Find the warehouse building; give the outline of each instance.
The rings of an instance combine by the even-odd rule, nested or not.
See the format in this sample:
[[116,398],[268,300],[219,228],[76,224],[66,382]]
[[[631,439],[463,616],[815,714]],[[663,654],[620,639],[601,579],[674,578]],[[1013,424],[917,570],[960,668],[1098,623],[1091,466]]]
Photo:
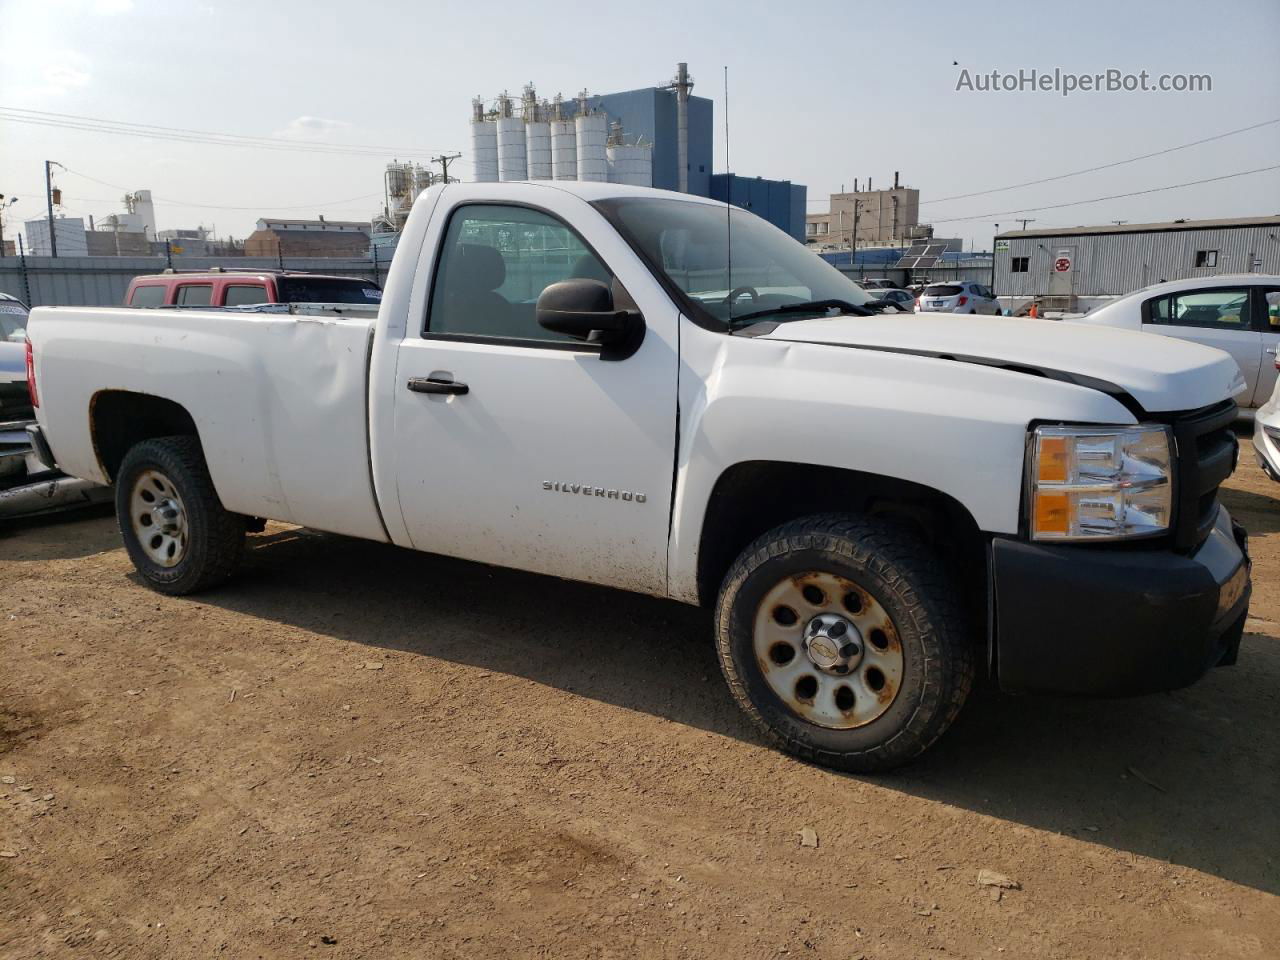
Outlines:
[[362,222],[328,220],[321,216],[315,220],[287,220],[264,218],[257,221],[257,229],[245,241],[243,255],[251,257],[368,257],[370,248],[369,224]]
[[1014,231],[999,234],[996,238],[994,288],[1001,297],[1062,299],[1074,308],[1081,298],[1119,296],[1158,282],[1237,273],[1280,274],[1280,216],[1207,220],[1177,220],[1168,222]]

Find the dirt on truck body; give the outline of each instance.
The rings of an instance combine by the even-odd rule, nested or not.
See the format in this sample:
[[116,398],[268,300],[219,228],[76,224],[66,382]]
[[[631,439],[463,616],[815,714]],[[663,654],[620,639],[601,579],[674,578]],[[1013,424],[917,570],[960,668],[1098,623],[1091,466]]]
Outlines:
[[1247,448],[1222,500],[1250,530],[1256,592],[1240,661],[1187,689],[1128,701],[1031,700],[979,692],[944,744],[891,776],[849,776],[806,764],[766,747],[720,685],[704,611],[662,601],[274,525],[251,541],[248,573],[215,592],[182,600],[153,594],[133,574],[112,518],[101,513],[0,529],[0,576],[6,586],[0,636],[0,957],[206,958],[211,957],[699,957],[714,958],[1129,957],[1268,958],[1280,942],[1280,726],[1280,486],[1263,477]]

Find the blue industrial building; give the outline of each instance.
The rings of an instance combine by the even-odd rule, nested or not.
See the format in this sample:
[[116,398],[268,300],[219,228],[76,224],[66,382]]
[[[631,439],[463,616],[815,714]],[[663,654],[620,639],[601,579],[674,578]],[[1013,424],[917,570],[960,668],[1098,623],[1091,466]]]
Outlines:
[[[729,202],[753,212],[803,242],[804,235],[807,187],[790,182],[728,174],[713,174],[713,102],[709,99],[690,95],[688,101],[688,193]],[[653,146],[652,184],[656,188],[678,190],[677,95],[674,90],[654,87],[588,97],[586,107],[604,112],[610,121],[620,121],[627,141],[634,142],[638,139]],[[570,116],[578,109],[577,101],[566,101],[563,105],[566,115]]]

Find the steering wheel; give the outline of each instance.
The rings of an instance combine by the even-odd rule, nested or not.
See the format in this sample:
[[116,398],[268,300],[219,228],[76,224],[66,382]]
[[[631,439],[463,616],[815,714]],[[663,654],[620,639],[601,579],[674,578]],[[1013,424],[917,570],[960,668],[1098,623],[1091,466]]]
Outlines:
[[743,294],[749,294],[753,303],[759,299],[758,291],[754,287],[748,286],[741,286],[732,290],[722,301],[723,304],[731,307]]

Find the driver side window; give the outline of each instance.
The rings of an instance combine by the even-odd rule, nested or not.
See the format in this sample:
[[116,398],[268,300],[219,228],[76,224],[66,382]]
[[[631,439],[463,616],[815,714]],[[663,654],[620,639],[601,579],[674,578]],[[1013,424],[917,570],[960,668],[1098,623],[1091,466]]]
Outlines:
[[548,214],[527,208],[490,204],[466,204],[453,211],[440,254],[424,336],[452,336],[578,344],[582,343],[538,326],[534,312],[538,297],[547,286],[568,279],[583,278],[614,282],[610,271],[570,227]]

